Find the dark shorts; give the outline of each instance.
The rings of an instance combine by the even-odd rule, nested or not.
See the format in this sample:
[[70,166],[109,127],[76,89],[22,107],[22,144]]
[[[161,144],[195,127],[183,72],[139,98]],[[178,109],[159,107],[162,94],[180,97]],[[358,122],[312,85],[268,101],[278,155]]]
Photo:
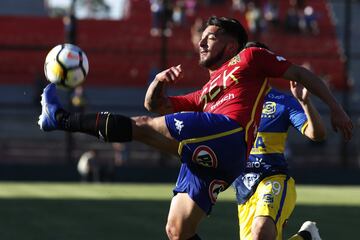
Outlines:
[[187,193],[198,205],[202,209],[209,215],[212,207],[215,204],[218,194],[228,188],[245,167],[247,152],[247,146],[245,140],[245,132],[239,124],[224,115],[201,112],[182,112],[164,116],[167,126],[172,136],[180,142],[179,149],[179,153],[182,163],[176,186],[174,189],[174,194],[180,193]]

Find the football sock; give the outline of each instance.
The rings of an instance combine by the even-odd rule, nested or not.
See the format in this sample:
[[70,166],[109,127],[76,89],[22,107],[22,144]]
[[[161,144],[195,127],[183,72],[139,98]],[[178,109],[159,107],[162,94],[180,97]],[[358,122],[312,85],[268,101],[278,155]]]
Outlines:
[[109,112],[102,112],[86,114],[78,113],[70,113],[62,109],[61,109],[56,112],[56,118],[59,124],[59,129],[64,130],[70,132],[79,132],[91,135],[101,139],[107,142],[127,142],[132,140],[132,120],[128,117],[120,115],[108,113]]
[[201,239],[196,233],[195,235],[189,238],[188,240],[201,240]]
[[288,239],[291,240],[310,240],[312,239],[311,234],[307,231],[302,231],[300,232],[299,232],[290,238]]

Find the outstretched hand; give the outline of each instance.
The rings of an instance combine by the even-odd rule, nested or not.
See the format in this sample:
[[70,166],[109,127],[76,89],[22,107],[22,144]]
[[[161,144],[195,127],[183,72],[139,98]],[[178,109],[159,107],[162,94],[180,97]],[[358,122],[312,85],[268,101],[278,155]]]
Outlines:
[[183,77],[183,73],[181,65],[176,65],[178,66],[173,66],[161,72],[156,75],[155,79],[161,82],[170,83],[170,84],[175,83],[180,79],[184,78]]
[[[343,136],[344,140],[348,141],[351,140],[352,136],[353,124],[351,120],[341,106],[339,106],[331,110],[331,121],[332,127],[335,132],[341,132],[342,136]],[[291,91],[295,98],[297,98],[300,102],[304,103],[308,101],[309,99],[310,94],[308,90],[301,84],[293,81],[290,82],[290,87]]]
[[343,136],[343,138],[347,141],[351,140],[352,136],[353,124],[351,120],[344,110],[341,108],[337,108],[339,109],[332,110],[331,113],[331,123],[334,131],[337,132],[341,132]]

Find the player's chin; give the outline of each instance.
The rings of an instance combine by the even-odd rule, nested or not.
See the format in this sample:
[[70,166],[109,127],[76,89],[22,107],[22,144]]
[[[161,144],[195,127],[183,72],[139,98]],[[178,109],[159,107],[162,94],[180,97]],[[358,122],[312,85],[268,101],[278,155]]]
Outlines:
[[200,56],[199,65],[206,68],[210,66],[208,59],[209,58],[201,58]]

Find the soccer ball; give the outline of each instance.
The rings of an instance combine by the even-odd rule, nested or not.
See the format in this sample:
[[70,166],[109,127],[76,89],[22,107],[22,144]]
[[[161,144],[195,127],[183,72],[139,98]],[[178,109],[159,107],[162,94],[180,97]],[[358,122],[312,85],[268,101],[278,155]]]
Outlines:
[[89,65],[87,57],[85,53],[78,46],[71,44],[60,44],[51,49],[47,55],[45,60],[44,67],[44,72],[47,79],[51,82],[63,87],[68,88],[74,88],[79,85],[83,83],[88,73],[89,69]]

